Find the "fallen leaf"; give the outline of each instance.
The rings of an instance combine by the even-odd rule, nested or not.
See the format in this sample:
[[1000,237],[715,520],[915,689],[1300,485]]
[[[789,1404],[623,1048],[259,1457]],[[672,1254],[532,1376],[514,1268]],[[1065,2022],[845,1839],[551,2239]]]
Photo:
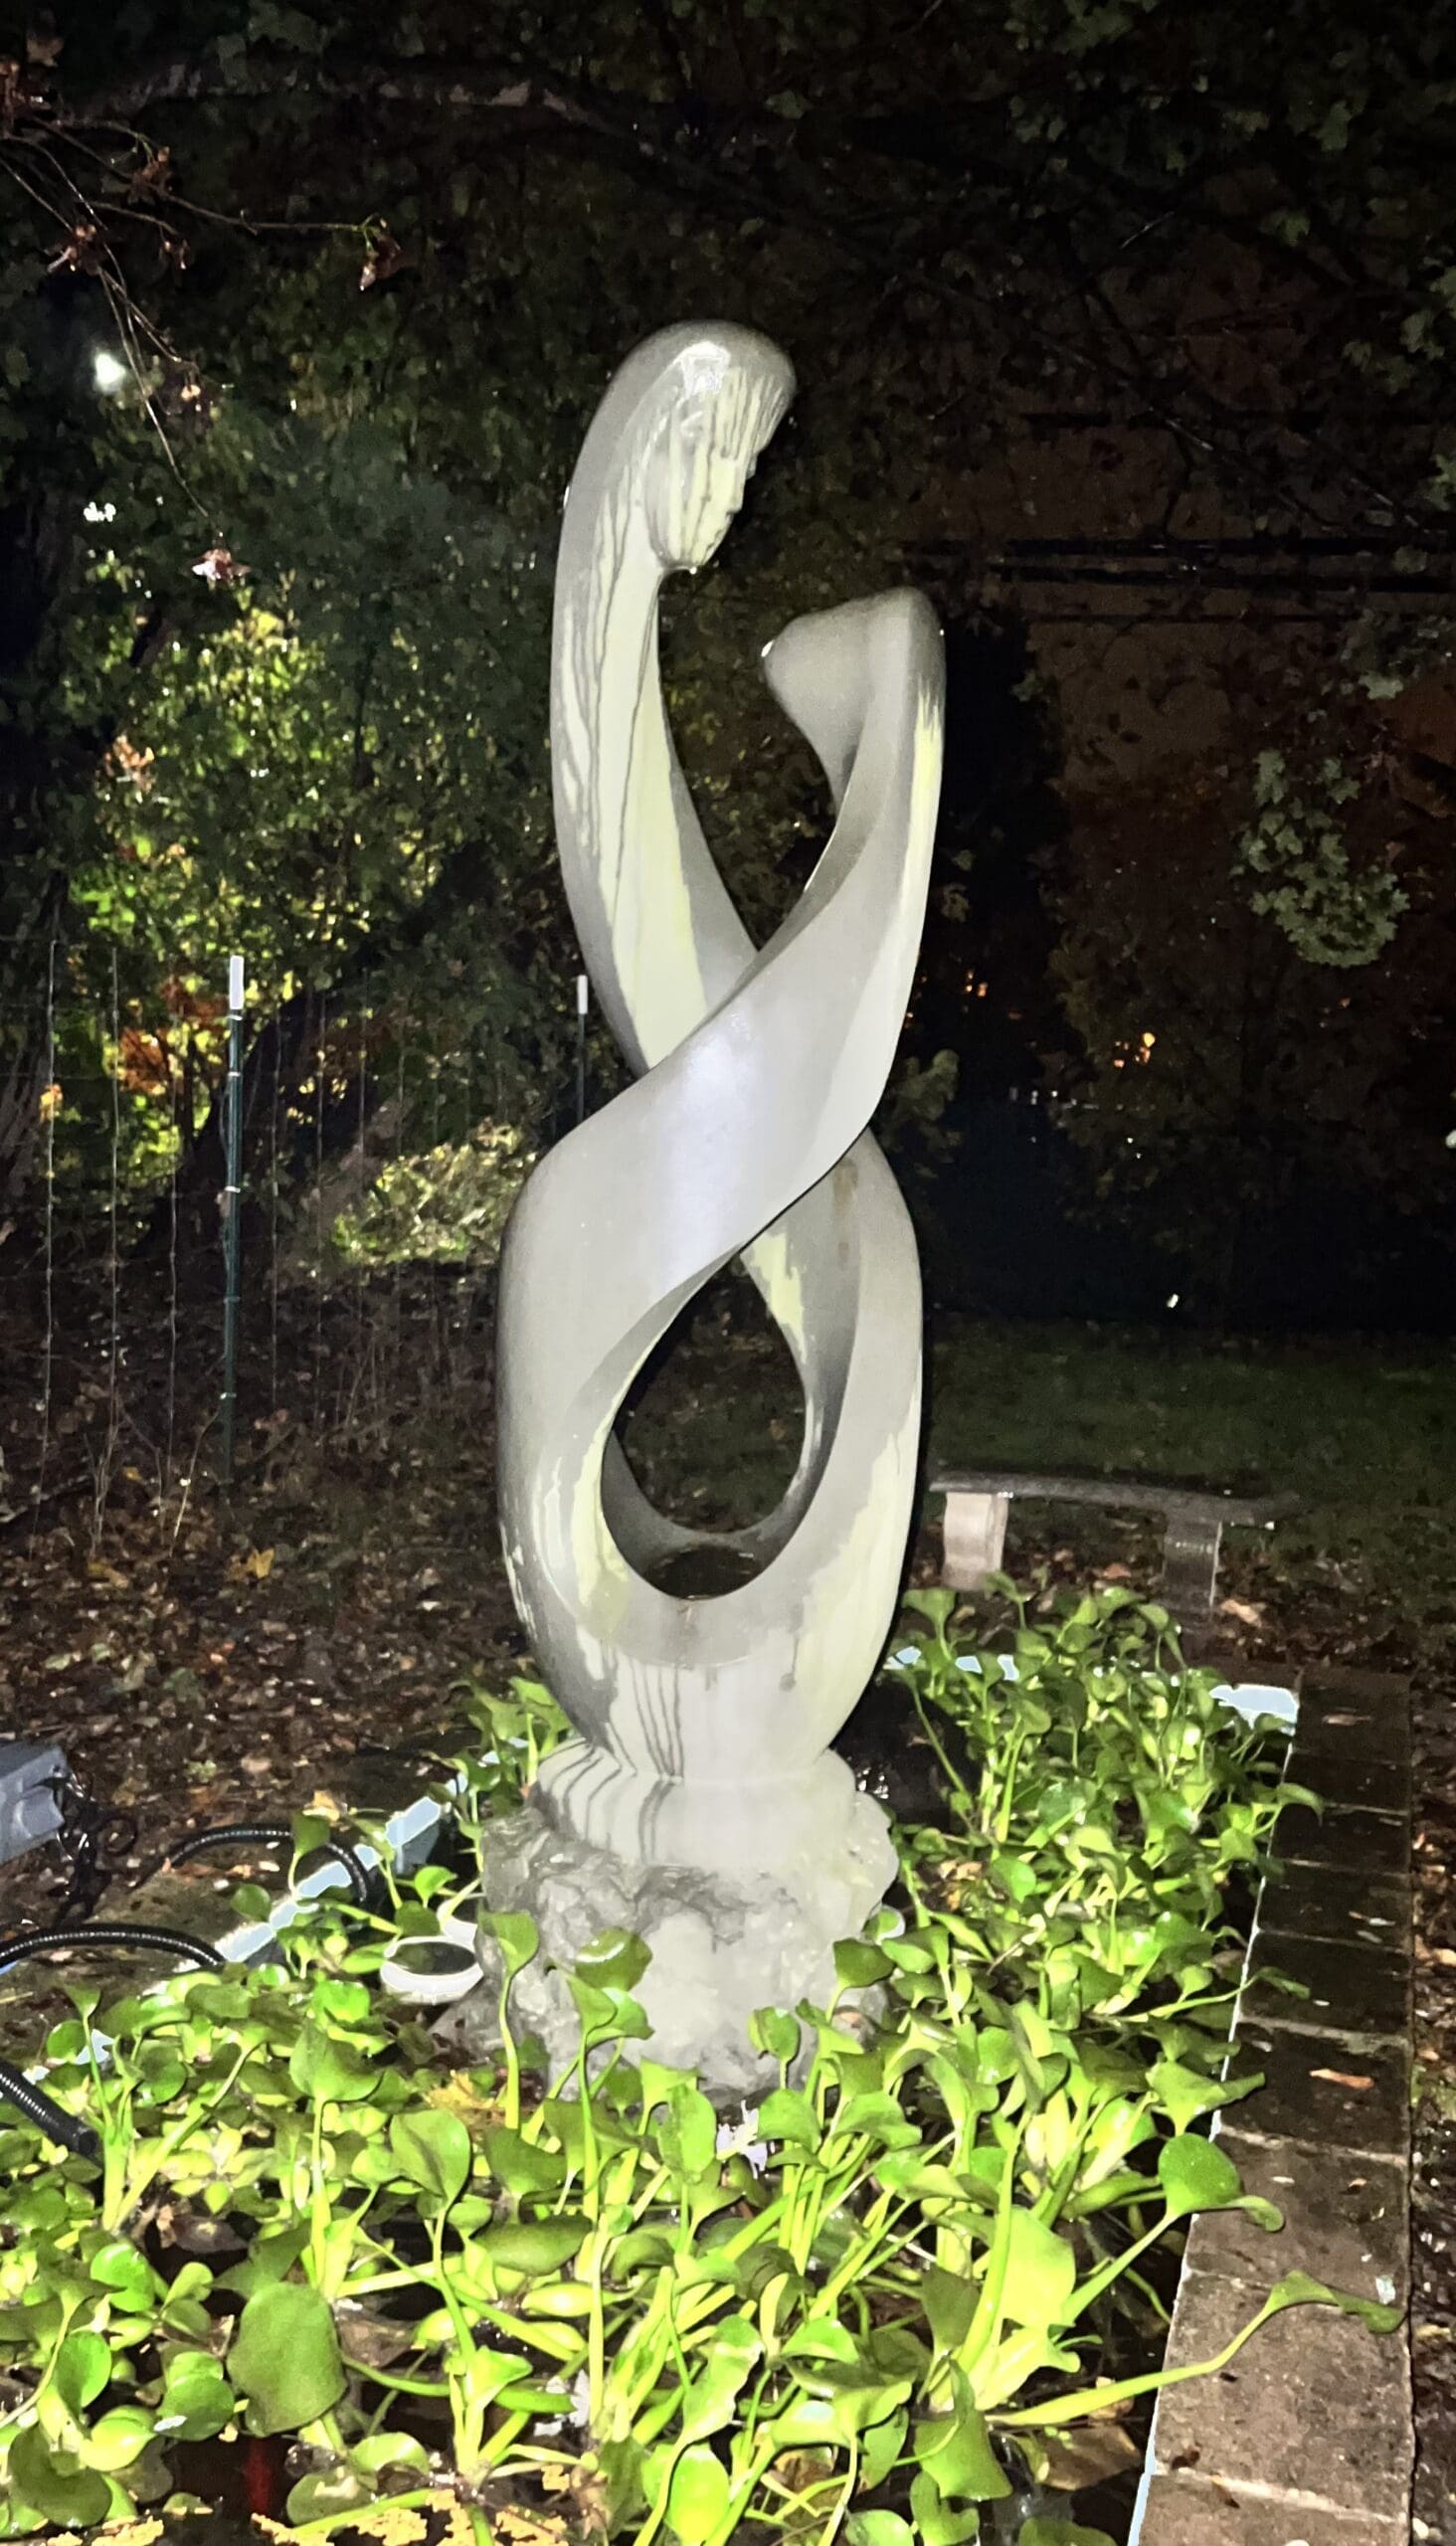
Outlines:
[[1132,2464],[1141,2462],[1142,2449],[1127,2429],[1115,2422],[1103,2420],[1060,2435],[1049,2436],[1044,2444],[1047,2463],[1043,2481],[1059,2491],[1074,2491],[1110,2478]]
[[1372,2087],[1373,2081],[1369,2076],[1356,2075],[1319,2067],[1310,2073],[1313,2079],[1338,2085],[1353,2091],[1366,2091]]
[[1227,1596],[1219,1601],[1220,1611],[1251,1627],[1263,1626],[1265,1620],[1265,1610],[1258,1604],[1239,1600],[1231,1596]]

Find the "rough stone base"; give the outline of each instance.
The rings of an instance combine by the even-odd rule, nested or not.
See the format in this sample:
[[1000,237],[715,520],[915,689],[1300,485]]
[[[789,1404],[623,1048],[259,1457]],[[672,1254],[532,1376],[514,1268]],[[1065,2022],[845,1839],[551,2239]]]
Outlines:
[[[652,2024],[652,2038],[639,2049],[661,2062],[696,2070],[705,2091],[720,2100],[749,2099],[777,2083],[777,2065],[754,2052],[746,2028],[755,2009],[794,2006],[803,1998],[824,2005],[835,1986],[832,1945],[857,1929],[880,1898],[887,1878],[872,1849],[848,1892],[843,1861],[827,1867],[817,1884],[799,1878],[793,1889],[764,1875],[735,1877],[682,1866],[637,1865],[557,1827],[529,1801],[492,1830],[485,1887],[491,1909],[528,1911],[541,1930],[541,1953],[515,1980],[511,2000],[512,2030],[544,2042],[553,2078],[565,2071],[577,2054],[580,2028],[562,1973],[605,1928],[617,1926],[642,1939],[653,1957],[635,1992]],[[494,1946],[484,1935],[476,1943],[485,1981],[438,2022],[436,2033],[476,2061],[495,2048],[499,1968]]]

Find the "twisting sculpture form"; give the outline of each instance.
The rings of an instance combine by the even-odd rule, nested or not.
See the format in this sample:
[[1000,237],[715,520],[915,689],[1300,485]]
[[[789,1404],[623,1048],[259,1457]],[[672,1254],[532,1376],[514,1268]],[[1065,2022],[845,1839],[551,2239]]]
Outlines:
[[[544,1671],[581,1737],[548,1759],[504,1884],[527,1907],[580,1890],[584,1932],[616,1919],[646,1933],[655,1961],[641,1989],[664,2056],[715,2060],[704,2039],[785,1988],[816,1985],[834,1937],[856,1931],[894,1870],[885,1821],[827,1746],[865,1688],[891,1624],[912,1509],[920,1402],[920,1290],[914,1237],[900,1191],[866,1126],[884,1088],[907,1003],[923,917],[940,776],[943,669],[939,632],[927,602],[902,590],[796,622],[765,652],[768,684],[824,766],[838,819],[800,903],[762,951],[752,946],[707,850],[668,730],[658,670],[657,598],[665,575],[709,562],[793,391],[788,361],[748,330],[682,326],[644,343],[621,371],[593,423],[566,503],[556,584],[551,740],[562,868],[590,977],[637,1082],[554,1149],[531,1177],[510,1224],[500,1275],[500,1521],[513,1589]],[[613,1436],[633,1376],[702,1283],[740,1254],[791,1349],[805,1391],[807,1424],[797,1472],[779,1509],[731,1542],[760,1568],[743,1586],[710,1598],[677,1598],[651,1581],[664,1558],[700,1542],[649,1507]],[[722,1953],[748,1923],[743,1972],[726,1976]],[[703,2010],[699,1980],[711,1965],[719,2005]]]

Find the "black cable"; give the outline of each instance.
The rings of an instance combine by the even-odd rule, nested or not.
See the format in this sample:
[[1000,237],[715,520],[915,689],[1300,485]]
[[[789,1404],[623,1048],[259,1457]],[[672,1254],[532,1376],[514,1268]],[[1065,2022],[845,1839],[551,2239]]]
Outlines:
[[133,1815],[103,1808],[70,1769],[43,1782],[56,1801],[61,1820],[55,1838],[70,1867],[70,1881],[63,1897],[44,1923],[52,1929],[91,1915],[117,1869],[111,1859],[124,1856],[136,1843],[137,1825]]
[[0,1940],[0,1974],[36,1954],[100,1945],[132,1946],[140,1950],[154,1950],[182,1956],[205,1968],[219,1972],[227,1967],[226,1958],[212,1946],[170,1928],[118,1922],[101,1922],[58,1929],[42,1929]]
[[78,2155],[91,2160],[99,2160],[102,2142],[95,2130],[81,2117],[67,2113],[10,2063],[0,2059],[0,2094],[40,2127],[49,2139]]
[[[226,1844],[282,1846],[292,1844],[292,1829],[285,1825],[238,1823],[198,1833],[167,1852],[161,1862],[164,1867],[176,1867],[201,1854]],[[356,1906],[367,1907],[371,1896],[370,1874],[355,1851],[337,1837],[331,1835],[316,1842],[316,1852],[333,1856],[345,1869]]]

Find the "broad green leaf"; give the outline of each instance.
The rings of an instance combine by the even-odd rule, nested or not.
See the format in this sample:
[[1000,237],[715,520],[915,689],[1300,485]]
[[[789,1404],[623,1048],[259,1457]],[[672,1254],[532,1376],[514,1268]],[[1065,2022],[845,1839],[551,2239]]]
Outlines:
[[915,2532],[921,2546],[966,2546],[966,2542],[979,2536],[982,2519],[980,2507],[975,2504],[965,2510],[955,2510],[943,2498],[932,2474],[922,2468],[911,2484],[911,2503]]
[[349,2026],[358,2027],[367,2025],[371,2016],[373,2004],[370,1993],[361,1982],[332,1978],[327,1978],[315,1983],[312,2001],[319,2012]]
[[708,2097],[691,2085],[679,2082],[669,2090],[666,2113],[657,2131],[660,2156],[674,2171],[690,2177],[701,2176],[713,2165],[717,2146],[718,2116]]
[[759,2426],[766,2438],[772,2436],[780,2449],[842,2446],[859,2433],[886,2419],[908,2400],[909,2380],[838,2386],[826,2394],[806,2393],[789,2404],[772,2422]]
[[104,2336],[93,2331],[73,2331],[66,2336],[56,2357],[54,2381],[57,2390],[72,2415],[79,2417],[104,2390],[111,2376],[111,2350]]
[[833,1958],[836,1981],[841,1989],[864,1989],[875,1985],[887,1977],[894,1966],[879,1945],[860,1939],[847,1939],[834,1943]]
[[485,2159],[491,2175],[512,2195],[558,2191],[566,2178],[566,2162],[560,2153],[502,2124],[491,2124],[482,2133]]
[[1268,2313],[1278,2312],[1295,2305],[1308,2303],[1329,2305],[1365,2323],[1372,2332],[1392,2332],[1402,2321],[1403,2310],[1397,2305],[1381,2304],[1322,2283],[1303,2272],[1297,2271],[1284,2275],[1270,2292],[1266,2305]]
[[1272,2230],[1282,2225],[1282,2214],[1270,2203],[1243,2194],[1238,2170],[1219,2145],[1194,2134],[1182,2134],[1165,2142],[1159,2152],[1159,2178],[1169,2212],[1175,2220],[1200,2211],[1242,2207]]
[[162,2398],[157,2417],[159,2437],[195,2442],[213,2438],[234,2417],[235,2401],[218,2359],[211,2354],[195,2349],[174,2353],[166,2366]]
[[796,2090],[776,2090],[765,2098],[759,2108],[758,2125],[761,2136],[767,2141],[787,2141],[812,2150],[818,2145],[821,2134],[819,2118],[808,2096]]
[[673,2468],[667,2492],[666,2524],[685,2546],[703,2546],[721,2524],[729,2506],[730,2484],[727,2470],[711,2449],[697,2443],[682,2450]]
[[278,2282],[259,2290],[246,2301],[226,2364],[231,2383],[248,2399],[250,2428],[261,2436],[295,2430],[327,2413],[344,2393],[347,2381],[329,2306],[319,2292],[296,2282]]
[[512,1978],[534,1958],[539,1949],[539,1929],[528,1913],[519,1911],[486,1910],[479,1919],[479,1932],[492,1938],[499,1948],[507,1978]]
[[530,2275],[553,2273],[579,2251],[589,2232],[590,2222],[580,2215],[529,2221],[505,2222],[485,2230],[478,2242],[493,2266]]
[[986,2501],[1008,2497],[1012,2487],[993,2449],[986,2420],[977,2409],[965,2373],[958,2370],[954,2372],[951,2409],[944,2415],[920,2421],[914,2428],[914,2449],[917,2461],[932,2474],[941,2497]]
[[609,1926],[588,1943],[575,1958],[574,1968],[581,1976],[599,1987],[628,1991],[634,1990],[650,1963],[650,1951],[641,1938],[619,1926]]
[[918,2280],[918,2292],[937,2348],[944,2352],[956,2352],[969,2333],[976,2311],[979,2293],[975,2284],[967,2278],[938,2266],[928,2266]]
[[471,2172],[472,2154],[468,2132],[458,2115],[436,2107],[422,2111],[394,2114],[389,2125],[390,2147],[403,2173],[417,2187],[434,2195],[440,2206],[449,2207],[463,2190]]
[[165,2284],[138,2250],[126,2240],[114,2239],[100,2247],[90,2260],[88,2270],[92,2280],[115,2295],[118,2301],[134,2312],[144,2312],[165,2295]]
[[75,2461],[54,2452],[38,2425],[21,2429],[11,2444],[8,2460],[8,2481],[13,2498],[23,2507],[62,2528],[83,2529],[96,2527],[106,2518],[112,2499],[112,2486],[99,2470],[77,2467]]
[[908,2427],[908,2413],[902,2408],[864,2434],[861,2445],[859,2479],[859,2490],[872,2494],[885,2483],[900,2458]]
[[1032,2213],[1018,2208],[1011,2212],[1008,2255],[1002,2301],[1003,2313],[1015,2324],[1033,2328],[1048,2327],[1066,2321],[1077,2276],[1076,2256],[1069,2241],[1055,2233]]
[[378,2073],[361,2054],[313,2024],[307,2024],[299,2035],[288,2060],[289,2077],[299,2093],[315,2101],[331,2100],[341,2102],[357,2101],[370,2094],[377,2085]]
[[892,2511],[872,2510],[850,2514],[845,2526],[846,2546],[916,2546],[915,2533],[905,2519]]
[[802,2035],[802,2027],[799,2018],[785,2009],[766,2007],[753,2012],[748,2028],[750,2039],[754,2046],[781,2063],[792,2062],[798,2052]]
[[881,2147],[907,2149],[920,2144],[921,2132],[892,2095],[881,2090],[847,2095],[832,2116],[831,2129],[836,2134],[860,2133]]
[[1176,2060],[1165,2059],[1153,2064],[1148,2073],[1148,2088],[1172,2121],[1176,2133],[1185,2133],[1198,2118],[1247,2091],[1251,2086],[1260,2083],[1258,2078],[1226,2084],[1202,2075]]
[[753,2324],[745,2317],[731,2317],[722,2324],[682,2401],[680,2435],[682,2441],[695,2443],[707,2439],[731,2423],[735,2403],[762,2353],[763,2343]]
[[404,2433],[385,2431],[370,2435],[352,2444],[349,2452],[350,2463],[371,2476],[389,2467],[404,2467],[423,2473],[429,2468],[429,2454],[420,2440]]
[[113,2473],[134,2464],[153,2438],[154,2416],[148,2409],[135,2405],[120,2405],[98,2417],[90,2430],[84,2455],[87,2463],[105,2473]]
[[361,2508],[374,2497],[375,2488],[369,2476],[346,2462],[338,2462],[302,2476],[289,2488],[284,2505],[285,2516],[291,2527]]

